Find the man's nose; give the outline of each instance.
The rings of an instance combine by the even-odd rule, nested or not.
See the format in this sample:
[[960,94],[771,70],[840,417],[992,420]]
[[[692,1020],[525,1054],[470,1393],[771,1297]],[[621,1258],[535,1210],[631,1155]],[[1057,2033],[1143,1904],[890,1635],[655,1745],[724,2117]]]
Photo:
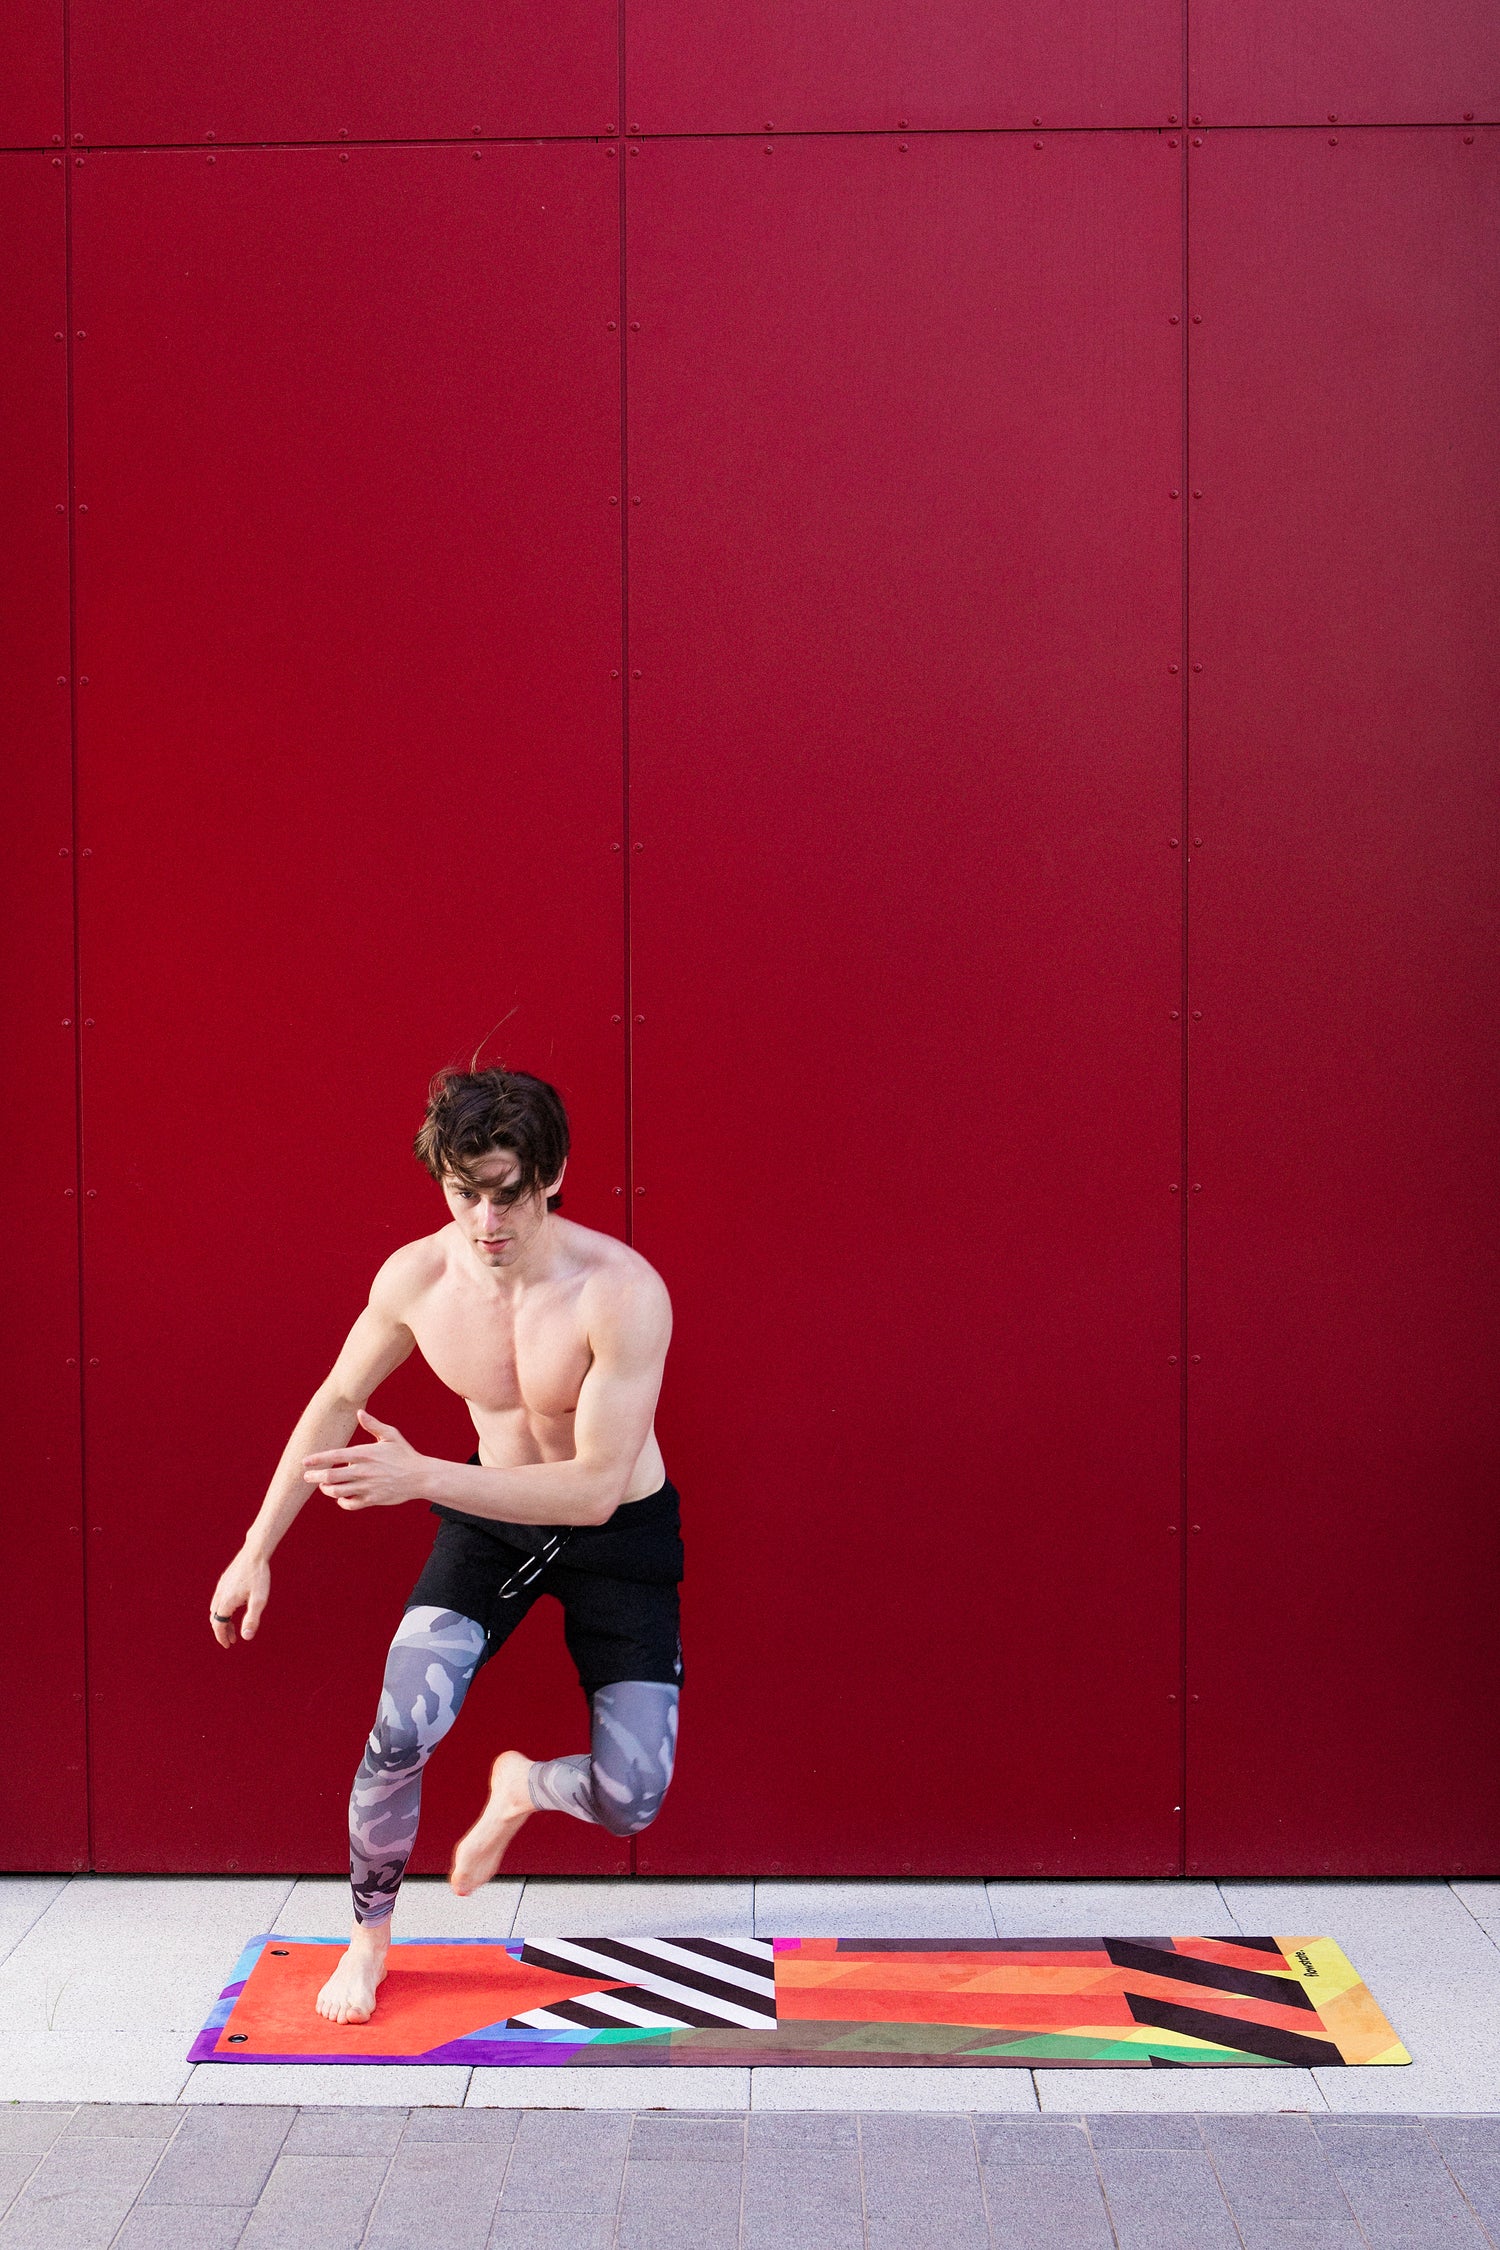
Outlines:
[[480,1219],[480,1232],[483,1236],[496,1237],[504,1233],[502,1214],[494,1205],[485,1204]]

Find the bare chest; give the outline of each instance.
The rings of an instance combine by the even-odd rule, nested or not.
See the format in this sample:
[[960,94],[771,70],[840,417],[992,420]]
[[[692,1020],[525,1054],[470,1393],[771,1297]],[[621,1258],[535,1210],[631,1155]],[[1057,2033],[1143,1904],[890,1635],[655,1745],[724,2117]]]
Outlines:
[[592,1357],[570,1292],[512,1307],[450,1281],[429,1292],[409,1319],[419,1350],[442,1382],[477,1409],[488,1414],[523,1412],[546,1421],[573,1414]]

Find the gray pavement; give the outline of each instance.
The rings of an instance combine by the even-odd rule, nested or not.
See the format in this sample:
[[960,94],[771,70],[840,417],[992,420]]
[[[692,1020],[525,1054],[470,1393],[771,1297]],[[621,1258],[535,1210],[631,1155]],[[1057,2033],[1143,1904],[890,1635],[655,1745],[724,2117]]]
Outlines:
[[1500,2119],[1445,2116],[1351,2120],[1326,2113],[1045,2116],[320,2107],[19,2103],[0,2110],[0,2250],[717,2250],[1480,2250],[1500,2244]]
[[398,1936],[733,1935],[1318,1934],[1341,1943],[1415,2060],[1408,2067],[1263,2070],[872,2069],[630,2069],[188,2065],[185,2056],[247,1937],[268,1929],[301,1936],[341,1935],[347,1928],[348,1887],[333,1878],[0,1877],[0,2100],[382,2107],[545,2107],[609,2109],[1058,2113],[1326,2110],[1354,2116],[1500,2113],[1500,1882],[1021,1881],[871,1882],[502,1879],[462,1902],[439,1880],[409,1882],[399,1906]]
[[1500,2250],[1500,1882],[875,1882],[502,1880],[462,1903],[441,1882],[413,1881],[400,1905],[404,1935],[1011,1935],[1252,1933],[1329,1935],[1341,1942],[1415,2059],[1409,2067],[1327,2070],[490,2069],[187,2065],[186,2052],[245,1939],[261,1929],[308,1936],[341,1934],[348,1892],[336,1880],[0,1877],[0,2250],[653,2250],[1248,2250]]

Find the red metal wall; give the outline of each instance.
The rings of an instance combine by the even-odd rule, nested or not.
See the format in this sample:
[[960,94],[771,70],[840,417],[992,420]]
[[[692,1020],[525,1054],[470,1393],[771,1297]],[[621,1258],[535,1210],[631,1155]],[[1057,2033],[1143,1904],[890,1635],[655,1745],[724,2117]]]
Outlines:
[[[639,1241],[679,1307],[662,1429],[688,1507],[687,1692],[678,1785],[634,1857],[643,1872],[1492,1873],[1499,1859],[1486,1621],[1495,1597],[1495,802],[1493,242],[1500,31],[1473,0],[1352,43],[1332,6],[976,8],[971,0],[815,8],[449,0],[427,12],[74,0],[68,22],[36,0],[8,25],[5,202],[7,705],[19,754],[4,896],[19,967],[7,1004],[13,1495],[5,1686],[33,1716],[11,1866],[337,1869],[348,1775],[428,1519],[307,1514],[280,1555],[261,1639],[226,1656],[203,1629],[207,1593],[382,1255],[441,1216],[406,1151],[427,1073],[484,1037],[564,1087],[578,1130],[569,1211]],[[555,1623],[540,1617],[486,1678],[430,1782],[422,1864],[439,1867],[497,1746],[569,1747],[583,1716]],[[463,1414],[412,1366],[376,1402],[432,1450],[465,1450]],[[525,1831],[528,1868],[624,1867],[626,1848],[561,1821]]]

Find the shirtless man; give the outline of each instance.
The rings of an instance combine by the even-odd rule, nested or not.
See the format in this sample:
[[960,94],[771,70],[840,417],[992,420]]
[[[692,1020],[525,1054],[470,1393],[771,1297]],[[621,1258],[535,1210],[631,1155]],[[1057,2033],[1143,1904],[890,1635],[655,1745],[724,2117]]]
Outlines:
[[[681,1671],[677,1584],[682,1572],[677,1493],[666,1476],[653,1422],[672,1320],[667,1292],[653,1269],[627,1245],[556,1215],[570,1139],[563,1105],[552,1086],[519,1071],[441,1072],[414,1148],[445,1194],[452,1222],[389,1257],[335,1363],[294,1429],[255,1521],[212,1594],[211,1626],[222,1647],[255,1637],[270,1591],[269,1558],[315,1487],[349,1510],[426,1500],[441,1522],[390,1648],[379,1705],[350,1799],[353,1936],[315,2005],[333,2023],[367,2021],[384,1977],[392,1911],[416,1835],[423,1765],[454,1720],[475,1674],[543,1593],[563,1603],[565,1638],[591,1706],[591,1752],[537,1763],[510,1749],[495,1759],[486,1809],[456,1848],[450,1882],[464,1896],[489,1880],[521,1824],[537,1809],[553,1809],[631,1836],[654,1819],[672,1775]],[[415,1349],[470,1408],[480,1448],[465,1464],[425,1458],[365,1408],[371,1393]],[[357,1424],[374,1442],[350,1447]]]

